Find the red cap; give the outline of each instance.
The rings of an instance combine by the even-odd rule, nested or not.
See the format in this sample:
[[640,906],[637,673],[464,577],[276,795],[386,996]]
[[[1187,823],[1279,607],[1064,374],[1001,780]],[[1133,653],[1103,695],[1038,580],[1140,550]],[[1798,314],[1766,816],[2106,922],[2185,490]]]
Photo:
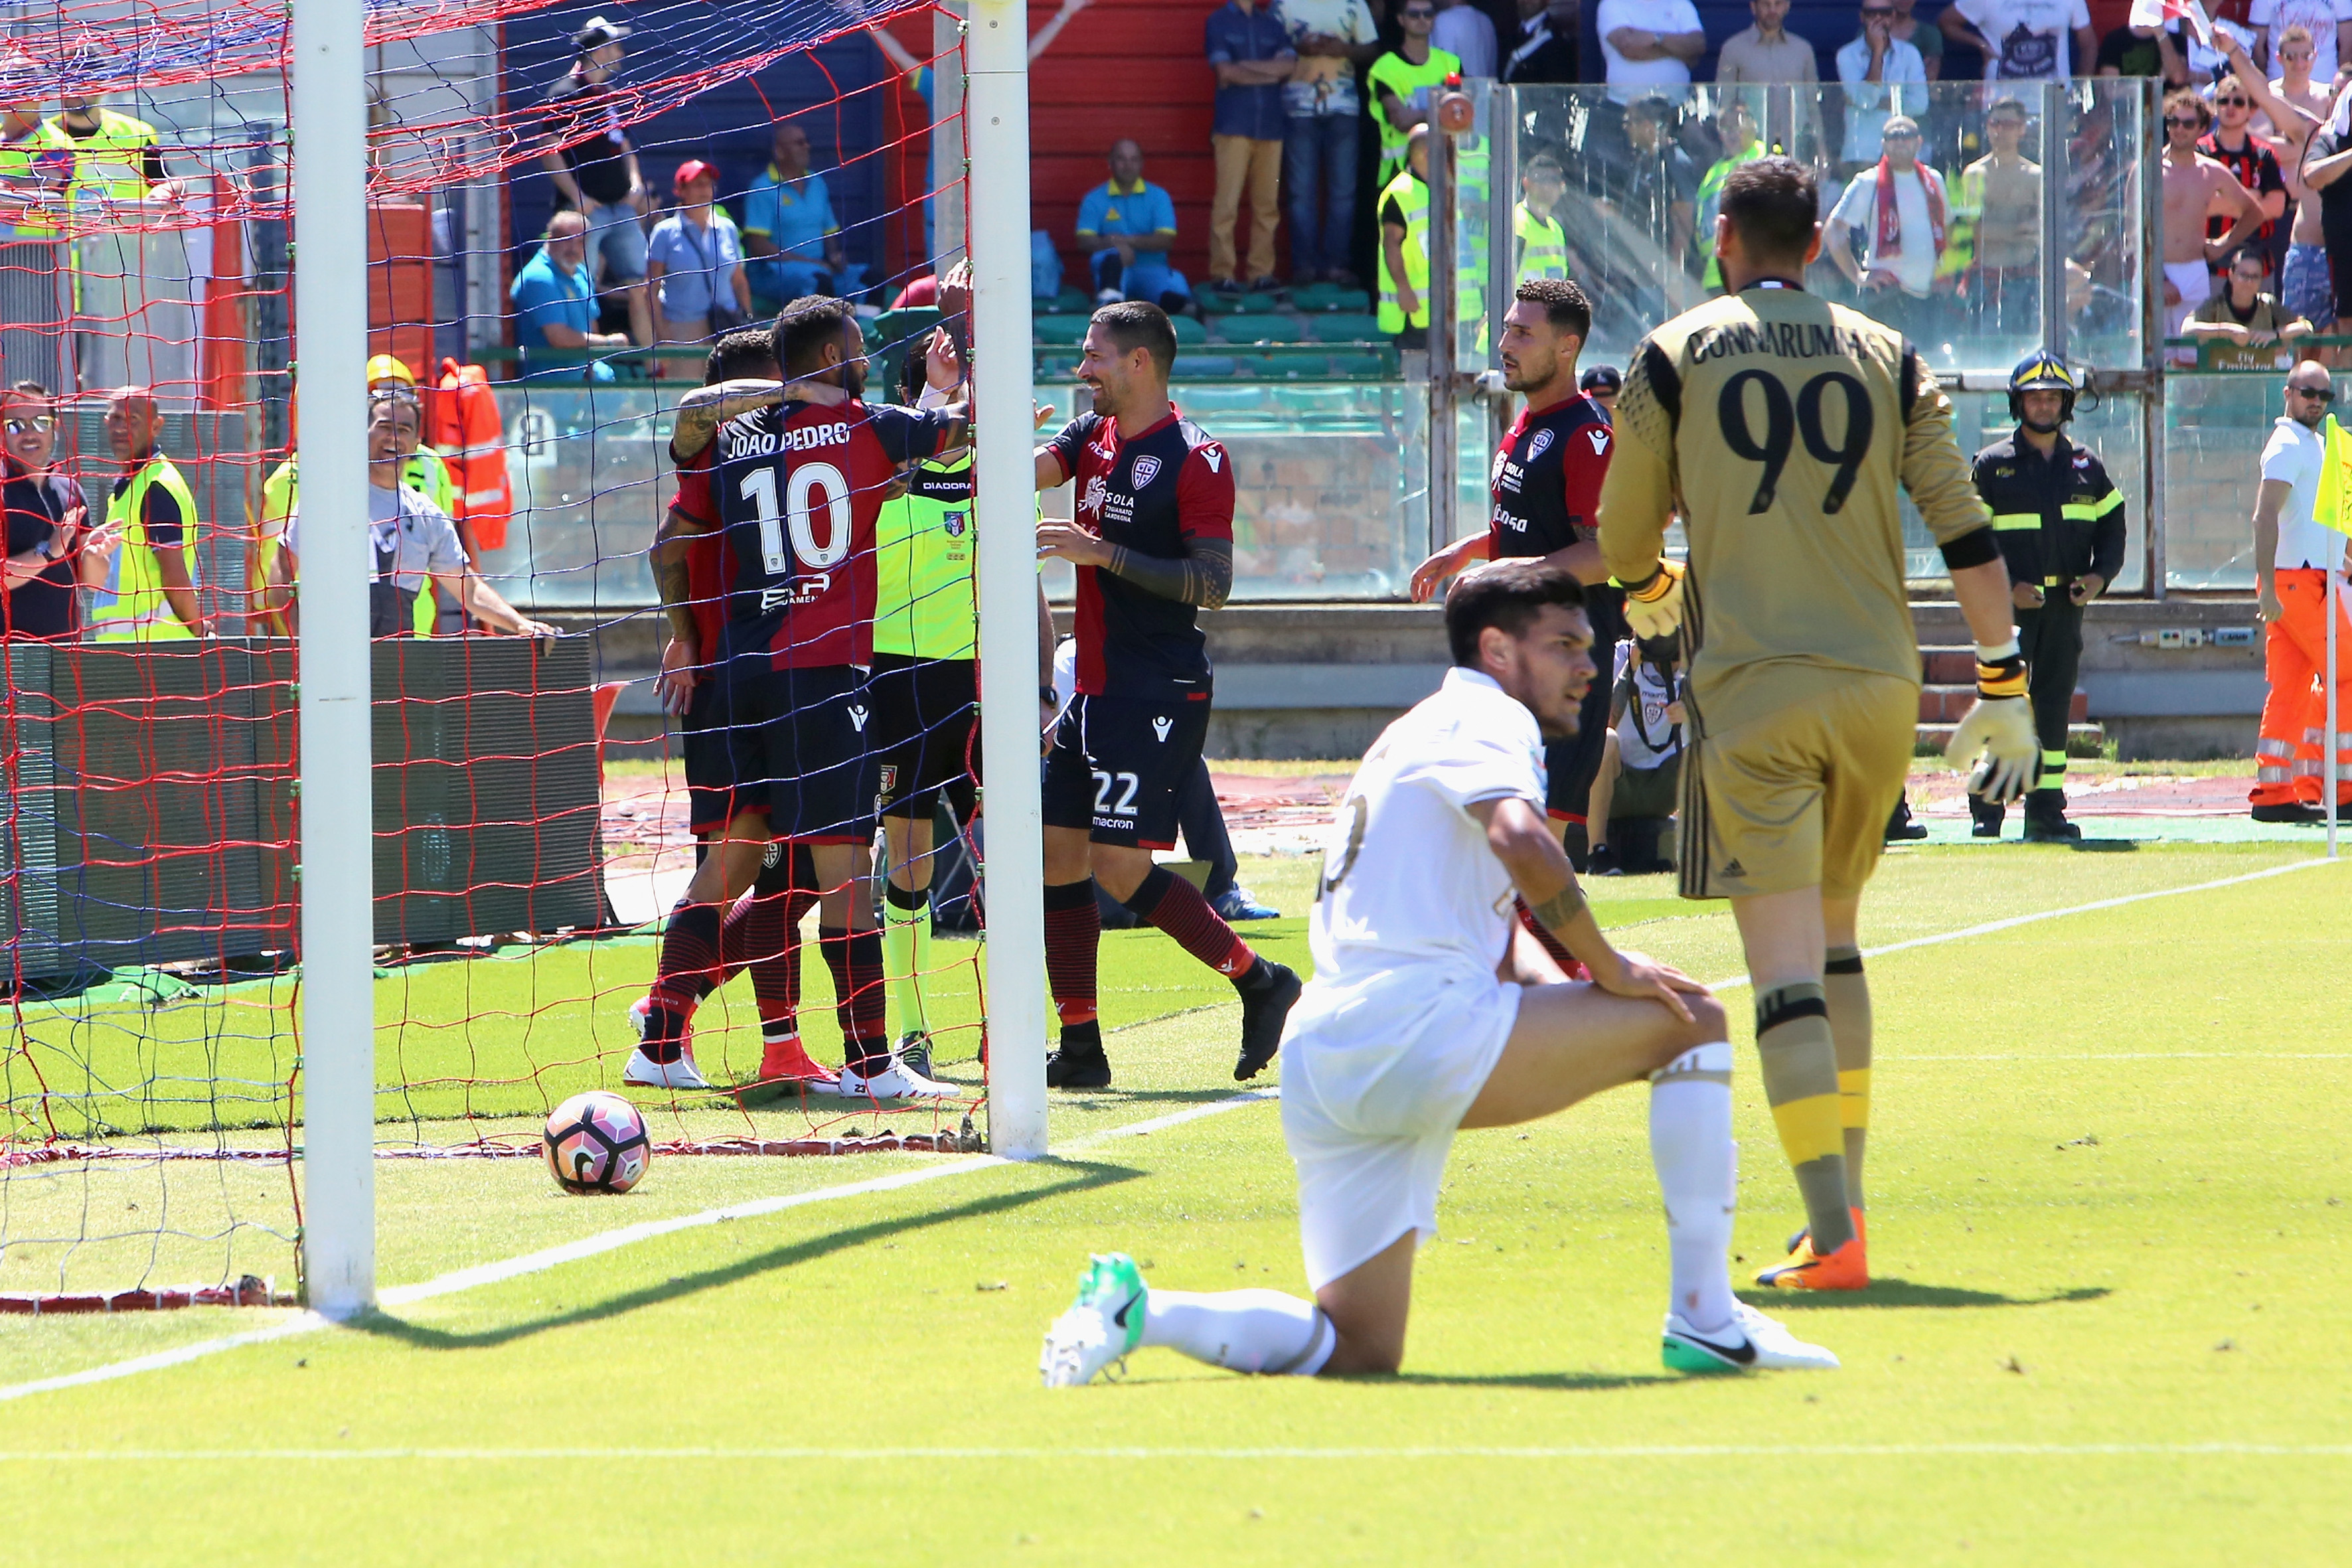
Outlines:
[[680,187],[698,180],[708,180],[716,181],[718,174],[716,168],[709,163],[698,159],[688,161],[679,165],[674,176],[674,187]]

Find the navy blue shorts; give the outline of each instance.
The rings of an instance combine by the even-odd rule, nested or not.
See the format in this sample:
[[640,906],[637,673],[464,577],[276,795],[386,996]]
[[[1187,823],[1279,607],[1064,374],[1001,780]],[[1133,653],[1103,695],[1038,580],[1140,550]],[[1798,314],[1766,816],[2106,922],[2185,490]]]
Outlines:
[[1178,834],[1179,797],[1202,757],[1211,707],[1207,689],[1193,695],[1158,700],[1080,695],[1064,714],[1045,762],[1043,792],[1043,820],[1045,826],[1087,830],[1094,842],[1160,849],[1173,847]]
[[877,791],[866,731],[872,718],[863,671],[848,666],[778,669],[765,668],[765,656],[754,655],[730,664],[716,716],[728,736],[735,811],[764,809],[773,837],[809,843],[866,843],[872,837]]

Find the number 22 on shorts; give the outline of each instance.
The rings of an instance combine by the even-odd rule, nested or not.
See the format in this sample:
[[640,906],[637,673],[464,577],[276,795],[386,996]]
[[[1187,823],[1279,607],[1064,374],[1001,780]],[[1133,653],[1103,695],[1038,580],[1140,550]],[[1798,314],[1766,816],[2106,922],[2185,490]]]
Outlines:
[[[1136,795],[1139,788],[1139,776],[1133,773],[1112,773],[1097,770],[1091,773],[1097,785],[1093,812],[1097,819],[1107,816],[1133,819],[1137,815]],[[1115,785],[1122,791],[1115,804],[1110,801],[1110,794]]]

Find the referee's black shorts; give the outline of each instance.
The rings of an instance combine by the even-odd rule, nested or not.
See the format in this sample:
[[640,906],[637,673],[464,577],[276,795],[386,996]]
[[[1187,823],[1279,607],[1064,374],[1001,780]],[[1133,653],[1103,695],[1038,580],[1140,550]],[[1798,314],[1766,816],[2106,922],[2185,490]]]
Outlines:
[[878,793],[881,815],[929,821],[943,793],[960,821],[971,820],[979,773],[976,662],[969,659],[926,659],[877,653],[866,686],[871,710],[867,739],[878,768]]

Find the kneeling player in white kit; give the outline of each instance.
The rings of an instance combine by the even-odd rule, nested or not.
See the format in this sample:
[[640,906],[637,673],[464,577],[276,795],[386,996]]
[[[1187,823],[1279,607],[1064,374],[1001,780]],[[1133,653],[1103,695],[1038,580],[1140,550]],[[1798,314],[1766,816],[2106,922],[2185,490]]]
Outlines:
[[[1402,1360],[1415,1247],[1435,1232],[1435,1197],[1455,1130],[1527,1123],[1617,1084],[1649,1079],[1651,1146],[1667,1211],[1673,1292],[1663,1331],[1665,1365],[1688,1372],[1838,1365],[1837,1359],[1732,1297],[1727,1264],[1736,1196],[1729,1047],[1722,1006],[1686,975],[1611,947],[1589,910],[1545,814],[1544,736],[1571,734],[1595,668],[1579,583],[1565,567],[1530,558],[1493,564],[1461,580],[1445,605],[1453,668],[1441,689],[1391,726],[1366,757],[1341,804],[1311,923],[1316,975],[1289,1017],[1281,1047],[1283,1132],[1298,1169],[1303,1247],[1313,1302],[1265,1289],[1200,1294],[1147,1288],[1129,1257],[1097,1255],[1074,1305],[1047,1330],[1040,1368],[1048,1385],[1082,1384],[1139,1346],[1159,1345],[1240,1372],[1307,1374],[1394,1372]],[[1570,984],[1513,916],[1514,889],[1595,979]]]

